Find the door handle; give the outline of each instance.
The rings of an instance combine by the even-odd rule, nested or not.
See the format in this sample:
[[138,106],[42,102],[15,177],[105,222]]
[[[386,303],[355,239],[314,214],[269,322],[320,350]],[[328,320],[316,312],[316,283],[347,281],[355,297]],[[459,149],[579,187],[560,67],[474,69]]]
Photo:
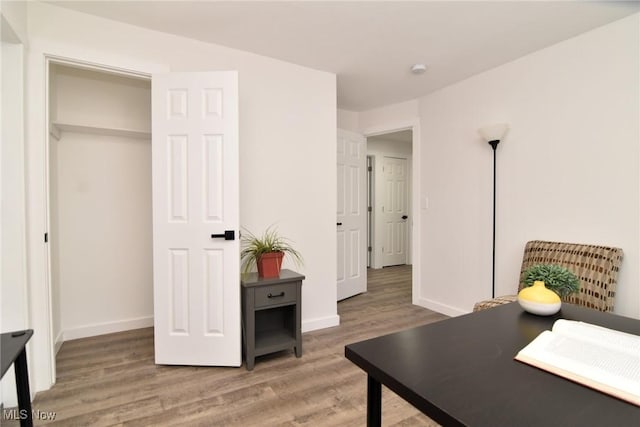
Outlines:
[[233,230],[227,230],[222,234],[211,234],[211,238],[224,238],[224,240],[235,240],[235,231]]
[[338,222],[337,225],[338,226],[342,226],[343,225],[342,222]]
[[285,296],[285,292],[283,291],[278,294],[274,294],[270,293],[266,296],[269,298],[276,298],[283,297]]
[[404,220],[408,219],[408,216],[407,215],[403,215],[401,218]]

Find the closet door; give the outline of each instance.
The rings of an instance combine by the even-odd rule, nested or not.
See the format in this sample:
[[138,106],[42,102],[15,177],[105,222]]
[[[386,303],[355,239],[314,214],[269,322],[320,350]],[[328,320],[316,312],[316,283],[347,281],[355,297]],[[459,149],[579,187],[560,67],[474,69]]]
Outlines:
[[152,76],[152,129],[154,288],[155,361],[159,364],[241,366],[241,342],[239,266],[238,131],[238,93],[237,72],[207,72],[203,73],[172,73]]

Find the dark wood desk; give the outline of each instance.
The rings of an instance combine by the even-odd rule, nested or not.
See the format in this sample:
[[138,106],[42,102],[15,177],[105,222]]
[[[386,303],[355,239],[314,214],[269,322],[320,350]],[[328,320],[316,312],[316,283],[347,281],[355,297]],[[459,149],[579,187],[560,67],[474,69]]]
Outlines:
[[560,313],[549,317],[540,317],[524,312],[516,302],[495,308],[458,317],[345,346],[345,356],[368,374],[368,394],[367,425],[381,426],[381,383],[437,422],[445,426],[614,426],[640,426],[640,408],[625,402],[514,360],[515,354],[544,330],[549,329],[557,318],[584,321],[618,330],[640,335],[640,320],[603,313],[564,303]]
[[5,333],[2,333],[0,340],[0,357],[1,373],[0,378],[2,378],[12,364],[14,364],[19,411],[20,425],[24,427],[33,425],[32,420],[31,398],[30,394],[26,350],[26,345],[33,334],[33,330],[28,330]]

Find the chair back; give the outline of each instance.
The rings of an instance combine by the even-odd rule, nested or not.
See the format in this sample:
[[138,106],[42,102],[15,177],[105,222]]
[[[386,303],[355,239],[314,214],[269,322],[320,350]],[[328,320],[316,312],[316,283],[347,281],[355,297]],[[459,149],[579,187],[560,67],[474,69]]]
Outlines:
[[527,268],[537,264],[555,264],[566,268],[577,276],[580,281],[580,292],[564,297],[563,301],[607,312],[613,310],[618,272],[622,261],[623,253],[622,249],[618,248],[586,244],[539,241],[527,241],[524,252],[520,278],[519,291],[524,287],[524,274]]

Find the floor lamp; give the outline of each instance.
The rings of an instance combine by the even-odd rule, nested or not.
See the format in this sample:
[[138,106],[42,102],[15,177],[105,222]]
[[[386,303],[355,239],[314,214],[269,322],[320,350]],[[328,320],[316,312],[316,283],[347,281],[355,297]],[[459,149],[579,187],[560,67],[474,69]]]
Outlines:
[[499,143],[504,137],[509,128],[506,123],[500,123],[479,129],[479,132],[483,138],[493,149],[493,222],[492,245],[492,298],[495,298],[495,253],[496,245],[495,241],[496,231],[496,150]]

